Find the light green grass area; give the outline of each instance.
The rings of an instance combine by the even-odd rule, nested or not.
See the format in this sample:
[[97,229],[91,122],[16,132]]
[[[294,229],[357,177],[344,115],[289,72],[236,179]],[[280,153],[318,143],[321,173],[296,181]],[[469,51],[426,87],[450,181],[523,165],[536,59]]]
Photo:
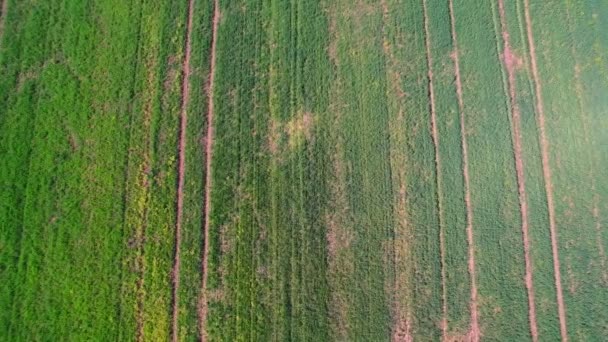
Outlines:
[[[461,65],[465,129],[468,144],[471,203],[472,207],[476,271],[481,332],[489,339],[523,340],[529,337],[527,313],[527,301],[523,279],[524,264],[514,159],[509,119],[503,87],[499,55],[497,48],[491,3],[478,3],[474,5],[455,7],[455,19]],[[468,14],[475,12],[475,18]],[[474,18],[476,24],[470,23]]]
[[[549,225],[545,187],[541,160],[539,156],[541,152],[535,105],[534,88],[530,68],[530,51],[528,44],[523,1],[510,2],[505,1],[505,17],[510,45],[516,61],[515,76],[515,85],[517,105],[521,113],[521,130],[522,160],[524,171],[525,193],[528,206],[528,227],[530,243],[530,256],[537,325],[540,339],[559,339],[559,323],[557,313],[556,295]],[[498,31],[501,35],[498,6],[494,7]],[[499,48],[504,54],[502,36],[500,36]],[[505,96],[509,96],[509,84],[505,83]],[[508,75],[505,67],[504,81],[508,82]],[[509,112],[514,109],[509,102]]]
[[[449,0],[219,0],[218,31],[212,31],[216,0],[193,0],[190,14],[188,1],[152,0],[3,0],[6,8],[0,15],[0,247],[0,341],[170,341],[253,341],[445,341],[469,339],[472,326],[472,278],[476,283],[481,341],[532,341],[516,163],[514,123],[498,1],[453,1],[454,38]],[[529,0],[539,79],[534,79],[524,0],[505,1],[505,22],[515,63],[515,103],[521,114],[521,136],[535,309],[539,341],[559,341],[560,331],[547,193],[553,195],[567,334],[571,341],[601,341],[608,333],[608,183],[604,176],[608,163],[608,21],[605,1]],[[174,289],[180,124],[185,76],[191,90],[188,95],[179,288]],[[542,162],[541,113],[544,117],[552,185],[548,190]],[[214,100],[211,169],[207,169],[209,98]],[[189,76],[184,70],[189,15],[193,19]],[[471,199],[473,245],[467,240],[467,190]],[[205,222],[206,190],[210,190],[210,222]],[[462,109],[456,79],[457,66],[462,80]],[[177,331],[172,331],[173,304],[177,306]],[[469,251],[474,252],[475,274],[469,268]],[[465,184],[465,161],[471,184]],[[203,294],[203,270],[208,274]]]
[[[556,6],[537,4],[530,9],[537,19],[534,23],[539,53],[539,69],[543,85],[543,95],[546,107],[548,140],[550,144],[551,167],[554,173],[554,184],[556,223],[558,231],[563,290],[568,331],[572,339],[587,340],[601,339],[606,332],[607,314],[605,307],[608,296],[606,285],[602,278],[605,271],[601,261],[597,228],[600,213],[597,196],[601,194],[595,184],[602,183],[601,176],[602,172],[598,164],[591,117],[605,110],[603,100],[590,97],[595,84],[600,87],[605,86],[597,67],[592,61],[600,57],[593,53],[593,46],[596,40],[592,34],[594,30],[593,13],[580,4],[565,0]],[[554,29],[547,19],[548,14],[565,24]],[[548,58],[548,54],[557,54],[560,58]],[[597,210],[597,219],[594,214],[594,206]],[[597,124],[603,124],[601,118]],[[589,320],[591,314],[595,319]]]

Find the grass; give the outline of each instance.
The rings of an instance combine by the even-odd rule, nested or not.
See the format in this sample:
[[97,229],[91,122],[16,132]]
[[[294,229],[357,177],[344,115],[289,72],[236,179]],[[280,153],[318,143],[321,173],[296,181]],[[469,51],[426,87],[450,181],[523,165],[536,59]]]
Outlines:
[[447,331],[454,336],[463,335],[468,331],[470,316],[469,300],[470,296],[470,279],[467,263],[468,257],[467,253],[466,220],[466,215],[464,195],[464,182],[461,169],[463,164],[462,156],[460,119],[454,81],[454,63],[451,57],[454,50],[449,25],[445,25],[450,19],[448,6],[442,1],[428,1],[427,5],[429,28],[428,40],[432,59],[433,79],[436,96],[436,104],[438,139],[438,147],[437,151],[440,161],[437,172],[437,180],[439,203],[442,211],[438,215],[445,238],[445,253],[443,266],[446,274],[445,285],[447,316]]
[[[602,268],[598,262],[599,252],[597,242],[596,221],[593,214],[594,200],[594,184],[598,168],[589,145],[586,130],[589,125],[585,113],[597,102],[586,100],[586,93],[577,93],[577,84],[594,84],[597,73],[589,70],[590,64],[581,52],[591,47],[594,43],[584,30],[593,28],[584,23],[583,9],[570,2],[561,2],[558,7],[550,8],[538,5],[532,8],[533,13],[537,13],[539,19],[535,24],[538,35],[543,37],[538,44],[542,53],[561,51],[564,57],[550,60],[543,56],[540,60],[540,71],[544,81],[544,93],[546,105],[551,115],[547,119],[549,130],[548,138],[551,143],[552,166],[556,181],[555,191],[557,220],[559,230],[564,293],[567,321],[570,336],[575,339],[596,339],[605,332],[606,318],[602,309],[606,292],[605,288],[602,284]],[[546,31],[547,23],[540,13],[549,13],[569,23],[552,32]],[[596,318],[592,323],[588,319],[588,315],[592,311]],[[581,75],[577,77],[576,64],[581,69]],[[578,115],[566,115],[566,113],[577,113]],[[572,101],[565,100],[572,97]]]
[[[473,218],[474,245],[479,293],[480,322],[482,334],[490,339],[497,338],[520,340],[529,338],[525,290],[523,280],[524,263],[514,165],[509,119],[504,96],[495,96],[496,89],[503,95],[499,56],[496,47],[492,7],[488,4],[455,7],[455,13],[461,64],[465,118],[469,153]],[[478,13],[478,25],[469,24],[470,17],[465,13]]]

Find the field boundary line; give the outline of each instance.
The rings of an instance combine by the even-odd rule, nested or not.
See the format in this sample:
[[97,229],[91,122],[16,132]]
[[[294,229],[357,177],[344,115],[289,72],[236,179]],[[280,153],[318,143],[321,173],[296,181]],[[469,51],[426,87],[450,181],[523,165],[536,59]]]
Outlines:
[[179,296],[181,265],[181,249],[183,217],[183,210],[186,158],[187,130],[187,119],[190,94],[190,77],[191,71],[190,66],[193,24],[194,0],[188,0],[187,25],[185,43],[185,54],[182,69],[182,87],[179,140],[179,161],[178,178],[177,201],[177,212],[175,238],[175,250],[173,272],[173,296],[171,337],[173,342],[178,342],[178,336]]
[[468,150],[466,134],[463,95],[460,69],[459,52],[455,22],[455,18],[453,0],[449,0],[449,7],[451,27],[451,32],[454,51],[451,56],[453,60],[455,69],[455,78],[456,90],[460,115],[460,120],[461,136],[463,159],[463,176],[465,188],[465,201],[467,217],[467,228],[466,226],[468,245],[468,267],[471,283],[471,293],[470,306],[471,314],[470,331],[467,336],[471,342],[478,342],[480,338],[480,332],[478,318],[477,287],[476,278],[473,225],[472,209],[470,187],[470,179],[468,171],[469,164],[468,157]]
[[504,4],[504,0],[498,0],[500,23],[503,42],[502,62],[508,74],[508,94],[511,104],[510,109],[512,120],[511,120],[517,181],[520,206],[522,236],[524,247],[525,271],[525,281],[528,297],[529,315],[530,331],[534,342],[538,341],[538,331],[536,319],[535,299],[534,295],[532,263],[530,253],[530,249],[528,211],[527,197],[525,185],[524,163],[522,153],[521,113],[517,102],[516,77],[515,73],[520,63],[511,48]]
[[439,233],[441,272],[442,302],[442,318],[441,322],[442,338],[444,341],[447,337],[447,332],[448,328],[447,317],[448,310],[447,303],[447,294],[445,262],[445,237],[444,233],[445,225],[443,214],[443,206],[441,194],[442,179],[441,174],[441,163],[439,147],[439,133],[437,125],[435,95],[434,86],[433,63],[431,48],[431,39],[429,25],[429,18],[427,0],[422,0],[423,8],[424,32],[424,36],[426,51],[428,87],[430,103],[429,105],[431,117],[431,129],[432,137],[435,153],[435,172],[437,204],[439,225]]
[[560,330],[562,341],[567,342],[568,338],[565,309],[563,297],[557,235],[557,231],[554,206],[552,176],[550,167],[549,152],[549,144],[546,136],[545,127],[544,104],[542,96],[542,86],[537,65],[536,49],[532,29],[532,25],[530,11],[529,0],[524,0],[524,12],[529,50],[530,58],[531,62],[530,65],[535,86],[537,118],[538,119],[541,147],[541,155],[543,174],[545,181],[545,188],[547,200],[552,250],[555,282],[557,295],[558,313],[560,324]]
[[202,342],[207,340],[207,333],[205,328],[207,320],[208,308],[207,297],[208,264],[210,243],[209,240],[211,202],[212,162],[213,142],[214,126],[213,128],[214,108],[214,90],[217,40],[218,29],[220,17],[219,0],[214,0],[214,5],[212,25],[212,37],[211,44],[209,78],[207,88],[208,109],[207,112],[207,131],[205,145],[206,162],[205,169],[206,173],[205,176],[204,231],[204,247],[203,251],[201,297],[199,305],[199,321],[201,338]]

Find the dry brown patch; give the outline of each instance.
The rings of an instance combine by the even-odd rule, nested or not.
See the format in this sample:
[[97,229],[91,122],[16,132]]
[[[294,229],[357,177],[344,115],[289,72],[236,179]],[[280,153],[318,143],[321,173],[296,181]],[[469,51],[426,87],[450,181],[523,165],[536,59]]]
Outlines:
[[[332,289],[329,308],[333,335],[335,340],[345,341],[349,339],[349,333],[350,329],[348,317],[351,303],[348,292],[343,288],[343,284],[351,279],[354,269],[354,259],[353,252],[350,247],[355,237],[353,232],[347,195],[346,181],[347,173],[347,165],[343,159],[343,143],[339,136],[333,136],[336,140],[335,153],[332,157],[334,176],[330,182],[331,202],[325,217],[327,230],[326,234],[329,270],[329,282]],[[336,123],[338,127],[341,115],[339,110],[336,114]]]
[[480,339],[481,335],[477,333],[473,330],[471,329],[465,333],[459,334],[448,334],[443,341],[444,342],[472,342],[477,341]]
[[409,320],[403,318],[395,323],[395,327],[392,335],[391,342],[413,342],[413,338],[411,332],[411,324]]
[[330,38],[328,46],[328,52],[329,58],[331,62],[334,66],[339,66],[338,49],[338,33],[336,19],[334,15],[328,15],[329,19],[329,34]]
[[514,53],[510,45],[506,45],[504,49],[502,56],[502,58],[505,64],[507,69],[512,71],[519,70],[523,68],[523,60],[521,57]]
[[308,112],[301,112],[291,119],[285,126],[285,131],[288,137],[288,144],[290,149],[292,150],[302,145],[303,142],[310,142],[312,138],[312,132],[314,124],[315,119],[312,113]]
[[282,133],[281,124],[278,120],[270,118],[270,125],[268,137],[268,149],[272,155],[278,155],[280,148],[282,137]]
[[571,295],[575,295],[578,292],[582,285],[581,281],[577,278],[572,269],[571,265],[568,265],[566,270],[567,274],[568,282],[568,289]]
[[207,297],[209,302],[224,302],[225,300],[225,292],[220,289],[213,289],[215,290],[210,290]]
[[285,152],[295,150],[300,147],[306,142],[312,142],[314,138],[313,130],[315,125],[316,118],[313,113],[307,112],[297,112],[288,122],[284,123],[277,119],[270,119],[269,130],[267,138],[267,147],[272,156],[278,157],[280,161],[282,156]]
[[339,227],[340,213],[332,214],[327,215],[326,219],[327,225],[327,233],[326,235],[328,252],[330,257],[335,258],[343,250],[347,249],[351,246],[354,239],[354,236],[351,230],[345,229],[343,227]]
[[[164,80],[163,84],[163,88],[165,96],[170,92],[175,84],[177,84],[177,78],[178,80],[180,70],[177,56],[172,55],[167,58],[167,73]],[[186,79],[190,73],[190,70],[184,72]],[[185,81],[188,82],[188,80]]]

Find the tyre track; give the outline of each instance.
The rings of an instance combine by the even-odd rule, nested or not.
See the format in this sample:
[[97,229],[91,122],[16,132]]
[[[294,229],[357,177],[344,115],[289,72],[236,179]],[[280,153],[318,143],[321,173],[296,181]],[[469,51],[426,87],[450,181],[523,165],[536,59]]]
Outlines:
[[549,155],[549,144],[546,135],[545,127],[544,104],[542,96],[542,85],[539,74],[537,64],[536,50],[532,28],[529,0],[524,0],[524,12],[531,65],[530,64],[535,88],[536,98],[536,109],[538,120],[541,148],[541,155],[543,174],[545,182],[545,188],[547,200],[551,240],[555,283],[557,295],[558,313],[560,324],[560,330],[562,341],[568,341],[565,309],[563,297],[559,256],[553,194],[552,174],[551,173]]
[[467,222],[467,228],[466,226],[468,245],[468,266],[471,282],[471,297],[470,301],[471,319],[471,326],[467,337],[469,341],[477,342],[480,338],[480,332],[478,320],[477,285],[476,278],[473,225],[472,207],[470,189],[470,179],[468,171],[469,164],[468,159],[468,152],[465,123],[463,95],[460,68],[457,35],[455,25],[455,18],[453,0],[449,0],[449,7],[452,41],[454,50],[451,56],[454,62],[455,71],[455,81],[460,118],[461,135],[463,159],[463,174],[465,190],[465,198]]
[[438,218],[440,229],[439,233],[440,247],[441,278],[442,296],[442,319],[441,323],[442,339],[445,340],[447,336],[448,323],[447,322],[447,314],[448,310],[447,303],[446,273],[445,266],[445,244],[443,206],[441,192],[442,183],[441,170],[441,163],[439,149],[439,134],[437,126],[436,106],[433,76],[433,63],[431,49],[431,39],[429,25],[429,17],[427,4],[427,0],[422,0],[423,8],[424,34],[426,51],[427,69],[428,84],[430,104],[431,124],[431,131],[435,154],[436,189],[437,195]]
[[182,89],[180,121],[179,144],[179,160],[178,179],[177,202],[177,211],[175,239],[175,253],[172,279],[173,283],[172,329],[171,333],[172,341],[177,342],[178,336],[179,296],[180,279],[181,257],[181,248],[183,217],[184,188],[185,180],[185,160],[186,156],[187,113],[190,95],[190,77],[191,71],[190,67],[193,23],[194,0],[188,0],[187,26],[185,44],[185,53],[182,70]]
[[214,0],[214,11],[212,25],[211,56],[210,57],[209,82],[207,88],[208,109],[207,114],[207,131],[205,145],[206,163],[205,167],[206,175],[205,183],[204,226],[204,241],[201,297],[199,308],[199,321],[202,342],[207,340],[206,324],[208,311],[207,298],[208,261],[209,255],[209,239],[211,200],[212,172],[212,165],[213,139],[214,130],[213,126],[214,108],[214,89],[216,60],[217,34],[220,17],[219,0]]
[[530,253],[530,249],[528,211],[528,207],[525,183],[524,166],[522,146],[521,119],[519,106],[517,102],[516,77],[515,73],[520,64],[517,58],[513,53],[510,42],[504,5],[504,0],[498,0],[500,21],[503,41],[503,46],[502,61],[508,74],[508,92],[511,105],[510,112],[511,110],[514,150],[515,164],[518,187],[519,202],[520,202],[521,225],[524,248],[525,272],[525,281],[528,297],[530,331],[534,342],[538,341],[538,331],[536,319],[535,300],[534,295],[532,265]]

